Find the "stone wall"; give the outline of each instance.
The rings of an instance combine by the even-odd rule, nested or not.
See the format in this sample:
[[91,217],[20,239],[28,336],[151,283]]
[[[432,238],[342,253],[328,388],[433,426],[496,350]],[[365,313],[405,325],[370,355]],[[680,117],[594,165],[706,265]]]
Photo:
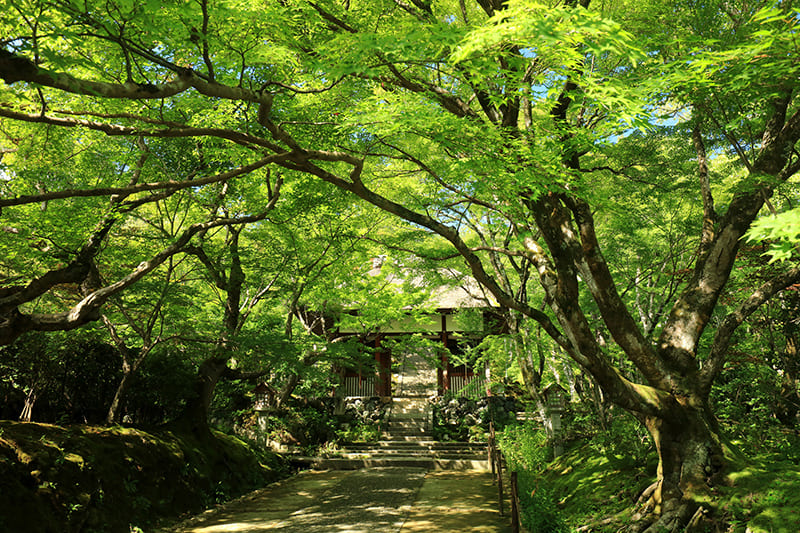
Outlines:
[[484,397],[476,400],[463,397],[450,397],[444,396],[431,399],[433,411],[433,435],[439,440],[466,441],[484,441],[489,430],[489,424],[493,419],[496,431],[500,430],[506,425],[514,421],[518,411],[525,409],[517,399],[499,396]]

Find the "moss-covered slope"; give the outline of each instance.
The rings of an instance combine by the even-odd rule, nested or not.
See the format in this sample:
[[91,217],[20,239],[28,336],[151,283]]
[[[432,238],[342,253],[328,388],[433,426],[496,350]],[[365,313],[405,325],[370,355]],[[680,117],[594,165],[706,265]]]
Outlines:
[[[629,524],[639,495],[653,481],[656,463],[654,453],[642,460],[601,452],[590,443],[573,447],[546,468],[541,475],[523,479],[521,499],[527,513],[527,524],[532,533],[577,531],[615,532]],[[715,492],[704,505],[705,517],[703,529],[736,533],[796,533],[800,527],[800,466],[779,456],[746,457],[729,449],[728,453],[729,465]]]
[[159,521],[199,511],[219,501],[245,493],[277,479],[287,473],[281,460],[273,455],[258,455],[240,440],[218,433],[201,438],[193,435],[160,430],[150,432],[122,427],[104,428],[81,426],[62,427],[51,425],[0,421],[0,531],[11,533],[129,532],[138,528],[146,529]]

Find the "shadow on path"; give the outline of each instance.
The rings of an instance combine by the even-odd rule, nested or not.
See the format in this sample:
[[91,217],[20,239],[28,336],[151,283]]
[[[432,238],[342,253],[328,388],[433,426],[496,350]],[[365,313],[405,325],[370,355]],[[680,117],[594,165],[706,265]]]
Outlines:
[[370,470],[306,472],[260,490],[222,507],[205,513],[167,531],[174,533],[252,533],[266,531],[280,531],[290,533],[391,533],[438,532],[508,533],[508,518],[500,517],[497,508],[497,493],[490,474],[475,472],[430,472],[417,468],[375,468]]

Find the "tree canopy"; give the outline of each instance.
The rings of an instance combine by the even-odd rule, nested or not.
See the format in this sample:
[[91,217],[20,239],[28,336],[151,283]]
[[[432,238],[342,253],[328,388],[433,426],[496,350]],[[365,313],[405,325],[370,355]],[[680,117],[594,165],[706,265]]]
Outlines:
[[[2,133],[0,339],[6,344],[25,331],[70,329],[96,319],[111,298],[183,253],[198,255],[203,239],[221,227],[234,236],[251,223],[256,256],[274,234],[264,223],[286,203],[293,203],[292,218],[312,209],[332,220],[376,208],[401,220],[381,231],[364,222],[328,241],[347,248],[346,239],[363,234],[431,262],[454,262],[486,288],[501,307],[531,321],[598,382],[610,399],[645,423],[660,453],[659,475],[651,494],[652,511],[637,527],[654,531],[690,521],[724,465],[722,445],[709,401],[710,388],[723,370],[738,327],[772,296],[800,281],[797,259],[797,172],[800,168],[797,28],[800,12],[789,2],[589,2],[373,0],[133,2],[8,0],[0,21],[0,112]],[[745,237],[770,240],[777,263],[753,284],[731,284]],[[231,279],[238,260],[233,256],[207,273],[216,286]],[[311,261],[292,285],[301,288],[317,267]],[[146,245],[135,245],[126,235],[153,231]],[[360,203],[338,203],[337,190]]]

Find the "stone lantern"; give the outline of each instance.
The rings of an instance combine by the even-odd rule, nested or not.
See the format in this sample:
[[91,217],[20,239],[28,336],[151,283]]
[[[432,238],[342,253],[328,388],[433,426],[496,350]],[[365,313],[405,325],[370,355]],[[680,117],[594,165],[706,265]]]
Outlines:
[[565,407],[565,397],[566,391],[555,382],[544,389],[543,394],[553,435],[553,443],[554,457],[559,457],[563,452],[563,447],[561,441],[561,414]]
[[261,430],[265,430],[268,417],[267,411],[268,411],[270,403],[270,391],[268,386],[262,382],[253,389],[254,397],[254,402],[253,407],[256,412],[258,426]]
[[557,383],[553,383],[544,389],[543,394],[548,409],[552,412],[562,412],[565,407],[565,395],[566,391],[559,385]]
[[269,389],[266,384],[262,382],[253,389],[254,397],[255,395],[254,404],[254,410],[259,411],[267,410],[269,403]]

